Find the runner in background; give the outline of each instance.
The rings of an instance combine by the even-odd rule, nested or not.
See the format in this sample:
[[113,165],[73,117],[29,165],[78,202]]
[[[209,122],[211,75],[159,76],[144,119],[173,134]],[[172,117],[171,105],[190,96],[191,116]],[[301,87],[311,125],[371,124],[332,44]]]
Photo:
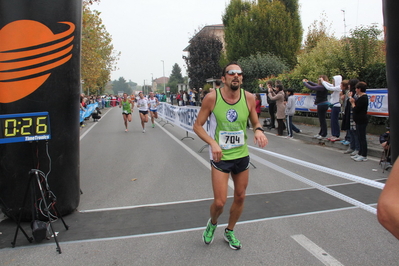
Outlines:
[[123,98],[121,101],[121,105],[120,103],[119,108],[122,108],[122,114],[124,122],[125,128],[125,132],[128,132],[128,122],[131,122],[132,120],[132,114],[134,106],[134,102],[130,99],[128,97],[127,93],[125,93],[123,94]]
[[148,121],[148,116],[149,106],[148,99],[144,97],[143,93],[141,91],[139,94],[139,98],[137,101],[137,108],[138,106],[141,121],[142,129],[143,129],[142,132],[145,133],[145,123],[149,122]]
[[156,119],[158,118],[157,107],[159,104],[158,98],[154,97],[154,92],[150,92],[150,98],[148,100],[148,104],[151,116],[152,128],[156,127],[155,126],[154,122],[154,118]]

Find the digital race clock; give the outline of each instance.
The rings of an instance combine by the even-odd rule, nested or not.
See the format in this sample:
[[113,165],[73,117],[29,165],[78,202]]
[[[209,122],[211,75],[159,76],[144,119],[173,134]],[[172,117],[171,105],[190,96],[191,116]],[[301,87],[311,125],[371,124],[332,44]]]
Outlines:
[[48,112],[37,112],[33,113],[28,113],[12,114],[0,115],[0,144],[9,143],[32,141],[46,140],[51,139],[50,126],[49,116]]

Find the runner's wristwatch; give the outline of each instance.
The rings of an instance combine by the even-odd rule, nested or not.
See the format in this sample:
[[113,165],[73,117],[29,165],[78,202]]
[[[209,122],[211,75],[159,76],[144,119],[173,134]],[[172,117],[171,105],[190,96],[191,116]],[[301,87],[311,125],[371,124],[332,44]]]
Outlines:
[[259,127],[257,127],[254,132],[257,130],[259,130],[263,132],[264,132],[263,128]]

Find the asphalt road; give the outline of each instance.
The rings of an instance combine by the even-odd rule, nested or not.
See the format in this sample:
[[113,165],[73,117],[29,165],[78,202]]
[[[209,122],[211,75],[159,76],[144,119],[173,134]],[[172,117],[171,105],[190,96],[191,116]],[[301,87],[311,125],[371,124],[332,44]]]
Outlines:
[[[231,198],[220,219],[214,242],[210,245],[204,245],[200,237],[209,217],[209,207],[212,197],[208,148],[199,153],[204,144],[196,135],[188,134],[183,130],[159,119],[154,129],[147,123],[146,133],[142,133],[137,110],[133,113],[133,122],[129,124],[129,132],[125,133],[120,108],[113,108],[103,111],[104,117],[97,123],[89,122],[81,132],[80,158],[81,162],[81,197],[78,211],[63,218],[70,227],[67,231],[59,220],[53,224],[63,253],[58,255],[53,239],[39,243],[30,243],[19,233],[15,249],[9,246],[16,227],[9,219],[0,223],[0,265],[217,265],[398,265],[399,257],[398,248],[399,242],[379,225],[375,213],[376,202],[389,172],[383,172],[378,164],[379,158],[370,157],[367,162],[355,163],[340,150],[305,143],[299,139],[290,140],[276,136],[271,132],[265,132],[270,142],[264,150],[251,148],[251,169],[245,209],[235,230],[244,247],[238,251],[231,250],[223,239],[222,233],[227,221]],[[253,147],[253,134],[249,131],[249,144]],[[24,224],[25,229],[30,233],[29,224]],[[230,187],[229,197],[234,191]]]

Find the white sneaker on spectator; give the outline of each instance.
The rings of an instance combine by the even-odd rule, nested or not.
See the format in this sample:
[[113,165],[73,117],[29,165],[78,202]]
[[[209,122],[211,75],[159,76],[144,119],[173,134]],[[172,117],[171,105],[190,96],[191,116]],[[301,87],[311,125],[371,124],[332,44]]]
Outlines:
[[368,160],[367,157],[364,157],[359,155],[356,159],[353,159],[358,162],[364,161],[367,161]]
[[357,154],[358,155],[354,155],[350,157],[354,160],[358,158],[358,157],[362,157],[361,156]]
[[322,137],[318,134],[317,134],[313,136],[315,138]]
[[358,154],[358,150],[354,150],[350,155],[353,156]]
[[345,151],[344,150],[344,154],[349,154],[353,152],[353,150],[349,148]]

